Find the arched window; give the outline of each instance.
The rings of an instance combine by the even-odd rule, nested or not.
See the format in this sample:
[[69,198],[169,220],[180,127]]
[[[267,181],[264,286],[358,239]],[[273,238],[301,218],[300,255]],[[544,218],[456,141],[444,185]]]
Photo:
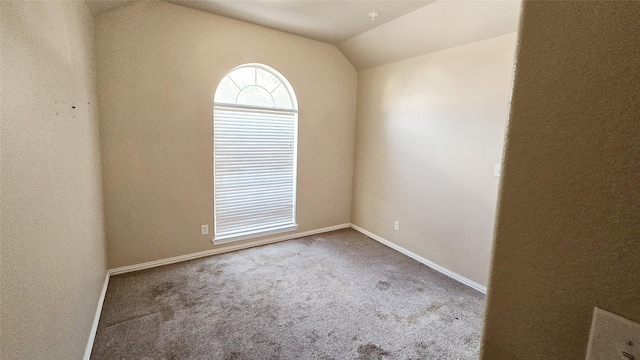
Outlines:
[[262,64],[246,64],[234,68],[220,82],[215,93],[214,105],[214,241],[218,243],[297,229],[295,215],[296,193],[297,137],[297,102],[293,89],[287,80],[275,70]]

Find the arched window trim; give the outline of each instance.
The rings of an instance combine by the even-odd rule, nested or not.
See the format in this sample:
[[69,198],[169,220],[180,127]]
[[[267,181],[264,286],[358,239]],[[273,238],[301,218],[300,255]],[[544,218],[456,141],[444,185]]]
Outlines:
[[[286,78],[274,69],[263,64],[249,63],[234,68],[223,77],[218,84],[214,99],[214,242],[218,244],[295,230],[299,227],[296,222],[297,150],[298,105],[294,90]],[[286,219],[274,215],[276,220],[266,225],[259,220],[255,220],[256,224],[251,223],[252,219],[261,219],[270,216],[261,212],[260,208],[273,208],[274,204],[283,202],[283,197],[264,200],[264,194],[282,192],[282,188],[265,188],[257,198],[256,206],[248,210],[246,217],[238,221],[244,223],[236,229],[229,229],[229,224],[237,222],[235,218],[229,219],[227,213],[236,213],[236,209],[229,209],[228,201],[221,205],[217,202],[222,198],[228,199],[227,188],[230,184],[221,179],[238,178],[239,175],[224,167],[230,164],[235,167],[240,163],[248,173],[254,173],[265,184],[282,182],[281,173],[283,166],[287,167],[291,178],[287,181],[291,186],[291,190],[284,202],[291,205],[284,210],[280,209],[273,211],[288,214]],[[264,100],[258,105],[239,102],[242,91],[252,86],[259,87],[270,94],[273,106],[265,106]],[[256,136],[254,140],[238,145],[244,149],[251,148],[251,154],[259,154],[230,159],[226,149],[237,145],[228,141],[230,134],[232,138],[238,135],[242,138]],[[277,129],[284,129],[282,141],[278,149],[254,147],[266,133],[260,133],[265,127],[267,123],[268,137],[272,138]],[[245,84],[239,84],[232,78],[235,71],[254,67],[255,80],[252,85],[245,74]],[[273,94],[279,88],[284,89],[288,98],[287,106],[276,107],[277,102]],[[258,71],[263,71],[272,77],[272,90],[258,84]],[[238,91],[235,97],[229,92],[223,96],[219,96],[225,81],[237,87]],[[262,123],[257,124],[255,133],[242,132],[252,128],[245,126],[258,117]],[[283,147],[292,149],[285,163],[279,163]],[[243,194],[238,213],[246,213],[247,195]],[[235,124],[234,117],[247,115],[248,123],[239,122]],[[253,169],[275,168],[273,175]],[[241,182],[251,182],[250,176],[241,174]],[[227,133],[230,128],[245,129],[238,133]],[[256,188],[249,189],[248,193],[261,191],[259,183]],[[231,192],[244,191],[244,188],[235,188]],[[279,92],[281,106],[283,93]],[[266,159],[264,163],[260,162],[259,158]],[[275,86],[274,78],[278,82]]]
[[[293,111],[297,112],[298,108],[298,104],[296,96],[290,83],[285,77],[276,70],[266,65],[257,63],[247,63],[234,68],[225,75],[220,81],[216,90],[216,94],[214,98],[214,104],[219,105],[239,107],[247,108],[270,109],[284,111]],[[257,87],[269,93],[274,103],[274,106],[264,106],[240,104],[238,102],[238,98],[242,92],[251,87]],[[221,85],[226,78],[238,88],[238,93],[236,94],[234,102],[222,101],[218,100],[220,88]],[[243,86],[234,81],[231,75],[243,69],[247,69],[248,68],[255,68],[256,70],[254,84],[245,85]],[[257,84],[257,70],[261,70],[269,74],[279,81],[279,84],[270,91],[265,87]],[[281,87],[284,88],[288,96],[291,106],[289,107],[279,107],[275,106],[276,101],[273,97],[273,93]]]

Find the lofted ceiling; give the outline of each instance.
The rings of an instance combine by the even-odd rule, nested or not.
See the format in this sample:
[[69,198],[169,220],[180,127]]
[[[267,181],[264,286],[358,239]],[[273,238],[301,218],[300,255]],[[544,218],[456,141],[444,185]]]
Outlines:
[[480,0],[468,1],[439,0],[380,26],[342,42],[337,46],[358,71],[413,57],[516,32],[518,30],[521,1],[484,1]]
[[[384,1],[352,0],[164,0],[170,3],[241,20],[336,45],[357,70],[361,70],[420,55],[466,44],[518,31],[520,0],[388,0]],[[85,0],[93,16],[143,1],[159,1],[155,0]],[[373,22],[368,14],[373,11],[380,13]]]
[[[430,3],[436,0],[391,0],[381,1],[359,0],[331,0],[327,1],[307,0],[254,0],[250,1],[238,0],[164,0],[170,3],[256,24],[278,30],[329,43],[334,45],[395,19]],[[94,16],[134,3],[139,0],[85,0]],[[379,14],[373,22],[368,15],[372,10]]]
[[[218,1],[186,0],[168,0],[168,2],[252,23],[333,44],[337,44],[426,5],[434,0],[418,0],[370,1],[366,0],[346,1],[285,0],[281,1]],[[373,11],[380,13],[373,22],[368,14]]]

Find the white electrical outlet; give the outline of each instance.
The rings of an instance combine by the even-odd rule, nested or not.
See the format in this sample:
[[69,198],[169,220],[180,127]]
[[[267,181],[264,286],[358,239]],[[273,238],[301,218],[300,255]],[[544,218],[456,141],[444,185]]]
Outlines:
[[595,307],[592,322],[586,360],[607,360],[611,359],[634,360],[640,360],[640,324],[634,322],[620,316]]
[[208,225],[202,225],[201,228],[201,235],[205,235],[209,233],[209,229]]
[[494,171],[493,175],[497,177],[499,177],[501,174],[501,164],[495,164],[494,167]]
[[399,221],[394,221],[394,230],[399,230]]

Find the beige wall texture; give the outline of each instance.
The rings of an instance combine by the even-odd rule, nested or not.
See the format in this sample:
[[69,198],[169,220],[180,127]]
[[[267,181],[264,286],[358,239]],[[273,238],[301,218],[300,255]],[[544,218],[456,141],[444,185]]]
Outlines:
[[357,77],[355,69],[334,46],[254,25],[162,2],[143,2],[104,14],[96,19],[98,86],[104,178],[106,222],[110,267],[117,267],[212,249],[211,235],[200,236],[200,225],[207,224],[213,229],[213,127],[212,120],[214,91],[222,77],[235,66],[246,63],[264,63],[282,73],[294,87],[299,103],[299,132],[297,210],[298,233],[350,222]]
[[597,306],[635,321],[640,321],[640,48],[640,2],[554,2],[528,1],[524,4],[501,188],[482,354],[482,359],[585,359],[593,308]]
[[[500,164],[508,107],[516,34],[512,33],[467,45],[417,57],[359,72],[353,209],[352,222],[421,256],[482,285],[487,284],[498,183],[498,178],[493,176],[494,164]],[[394,220],[401,222],[399,231],[393,230]]]
[[85,349],[104,280],[106,269],[98,132],[93,51],[93,20],[83,2],[13,2],[1,1],[0,6],[0,54],[1,163],[0,328],[0,356],[3,360],[18,359],[81,359]]

